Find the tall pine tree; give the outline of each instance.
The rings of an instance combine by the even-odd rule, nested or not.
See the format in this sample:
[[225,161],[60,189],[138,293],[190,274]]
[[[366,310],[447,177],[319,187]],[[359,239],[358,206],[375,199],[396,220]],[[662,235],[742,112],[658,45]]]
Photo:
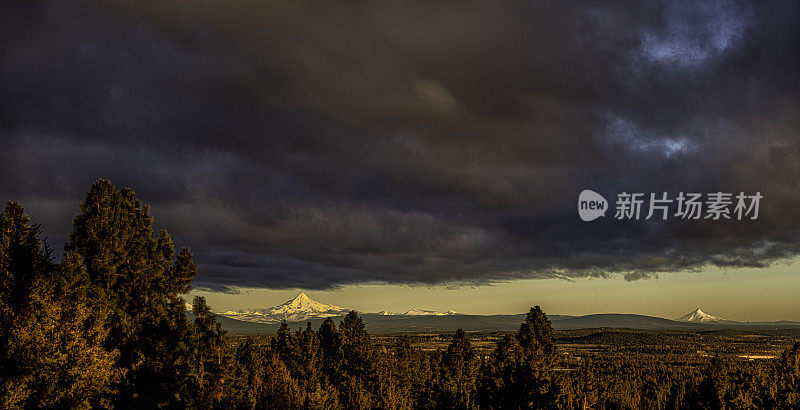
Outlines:
[[187,247],[174,259],[174,244],[165,230],[156,236],[153,231],[153,219],[149,214],[149,207],[137,199],[133,190],[126,188],[118,190],[107,180],[99,180],[93,184],[73,221],[73,227],[66,248],[78,255],[88,276],[91,291],[99,303],[105,303],[109,308],[106,324],[110,332],[106,344],[109,350],[119,349],[118,365],[125,370],[125,377],[120,384],[119,406],[160,406],[185,403],[186,372],[189,366],[184,364],[188,324],[181,294],[188,292],[197,268]]
[[72,253],[65,254],[61,266],[57,267],[50,258],[50,251],[40,238],[41,234],[39,226],[31,223],[20,204],[8,203],[0,217],[0,405],[5,408],[30,407],[52,407],[75,408],[106,407],[110,405],[115,392],[111,386],[124,372],[115,366],[116,350],[106,350],[102,344],[106,336],[104,325],[105,309],[104,304],[95,304],[88,289],[88,280],[79,257]]

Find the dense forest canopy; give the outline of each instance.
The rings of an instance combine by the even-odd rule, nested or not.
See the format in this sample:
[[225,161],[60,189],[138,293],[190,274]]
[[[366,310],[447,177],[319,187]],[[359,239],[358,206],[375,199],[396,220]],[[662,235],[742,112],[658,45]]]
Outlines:
[[168,232],[154,232],[149,207],[141,203],[131,189],[116,189],[108,180],[94,182],[80,208],[59,263],[44,241],[39,225],[30,220],[20,203],[8,202],[0,216],[0,406],[7,408],[286,408],[672,408],[794,408],[800,407],[800,344],[795,344],[776,360],[755,363],[731,361],[715,356],[679,365],[635,355],[607,357],[600,355],[566,359],[556,346],[550,321],[538,306],[532,308],[516,333],[505,335],[488,354],[477,353],[465,331],[457,330],[447,348],[428,352],[412,346],[407,337],[398,337],[385,344],[376,343],[355,311],[338,321],[328,318],[319,328],[291,329],[285,322],[273,338],[233,338],[226,333],[202,297],[194,298],[191,314],[187,313],[183,296],[189,291],[197,268],[187,247],[176,253]]

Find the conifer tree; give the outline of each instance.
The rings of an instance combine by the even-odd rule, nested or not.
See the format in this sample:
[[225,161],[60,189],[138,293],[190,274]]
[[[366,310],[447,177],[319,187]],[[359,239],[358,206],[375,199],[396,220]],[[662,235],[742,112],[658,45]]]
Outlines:
[[322,356],[322,364],[321,362],[322,371],[330,384],[335,385],[339,385],[342,383],[344,376],[341,370],[342,362],[342,339],[334,321],[329,317],[324,320],[318,331]]
[[224,389],[230,363],[228,354],[227,333],[216,319],[203,297],[197,296],[194,298],[192,311],[196,317],[191,328],[191,360],[192,368],[190,380],[191,391],[188,397],[191,407],[208,408],[220,403],[224,394]]
[[479,393],[479,400],[482,405],[500,408],[553,408],[559,395],[558,386],[554,379],[552,370],[555,362],[555,347],[551,324],[542,310],[537,305],[530,310],[515,337],[507,336],[498,343],[482,371]]
[[310,322],[308,322],[305,330],[297,332],[295,336],[296,344],[294,351],[297,356],[294,361],[296,367],[294,375],[305,396],[305,407],[310,408],[331,408],[336,406],[338,402],[336,389],[328,386],[324,379],[322,365],[323,358],[320,338],[317,332],[313,330]]
[[278,355],[287,367],[291,369],[294,358],[296,357],[295,350],[297,344],[294,335],[289,328],[287,322],[283,320],[278,330],[276,337],[271,340],[271,347],[273,352]]
[[558,386],[554,379],[553,369],[556,359],[556,347],[554,342],[553,331],[550,321],[539,306],[534,306],[528,313],[517,334],[516,338],[523,352],[523,358],[519,372],[519,382],[524,395],[523,403],[526,403],[529,408],[550,408],[556,401],[558,394]]
[[105,343],[109,350],[119,349],[119,365],[127,372],[120,386],[119,404],[127,406],[161,406],[186,402],[185,383],[189,366],[184,362],[188,325],[183,301],[179,295],[188,292],[197,268],[192,259],[191,252],[185,248],[174,259],[174,246],[169,234],[163,231],[155,237],[153,230],[153,219],[149,214],[149,207],[137,199],[131,189],[116,190],[109,181],[99,180],[92,185],[75,218],[66,248],[80,256],[88,276],[92,294],[110,310],[105,323],[110,331]]
[[458,329],[450,344],[444,353],[440,386],[443,394],[442,400],[447,407],[454,408],[472,408],[475,398],[475,391],[476,375],[478,362],[474,351],[463,329]]
[[521,383],[524,355],[523,350],[513,335],[505,335],[497,344],[489,357],[482,366],[478,390],[478,401],[482,407],[501,408],[525,408],[524,402],[525,386]]
[[19,204],[8,203],[0,217],[0,405],[5,408],[24,407],[49,407],[82,408],[109,406],[114,393],[112,385],[122,373],[115,365],[116,351],[105,351],[102,344],[106,334],[103,327],[104,307],[93,304],[87,289],[88,282],[77,255],[66,253],[59,269],[51,262],[49,250],[40,238],[40,228],[32,223]]
[[553,329],[550,321],[539,306],[534,306],[528,313],[524,322],[520,325],[520,329],[517,333],[517,340],[525,351],[526,356],[537,359],[549,361],[554,360],[555,348],[555,344],[553,340]]
[[395,343],[392,350],[394,354],[388,356],[393,373],[391,382],[395,385],[398,398],[396,407],[403,408],[421,408],[430,407],[435,400],[433,389],[436,384],[435,378],[431,373],[428,358],[419,348],[412,347],[408,337],[403,337]]
[[266,377],[265,357],[272,354],[262,346],[258,346],[252,337],[248,337],[236,347],[234,354],[229,393],[226,397],[222,407],[231,408],[254,409],[261,399],[260,396]]
[[362,320],[354,310],[343,318],[339,327],[342,343],[342,369],[346,375],[344,385],[339,387],[342,404],[350,408],[368,408],[372,406],[374,392],[377,388],[373,358],[373,346],[369,335],[366,330]]
[[264,409],[275,409],[277,410],[301,408],[304,403],[301,390],[281,359],[277,355],[273,354],[267,361],[266,366],[266,378],[259,395],[260,399],[255,408]]
[[339,329],[341,335],[342,343],[343,360],[347,372],[358,378],[364,378],[370,375],[372,369],[370,367],[370,359],[372,358],[373,348],[370,336],[367,332],[362,320],[355,311],[352,311],[342,319]]

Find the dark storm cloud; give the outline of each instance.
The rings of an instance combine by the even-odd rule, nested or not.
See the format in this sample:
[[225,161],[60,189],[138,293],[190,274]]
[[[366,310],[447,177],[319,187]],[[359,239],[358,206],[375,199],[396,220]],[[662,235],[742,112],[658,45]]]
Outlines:
[[[732,2],[571,3],[553,2],[383,2],[379,3],[277,2],[244,0],[232,3],[198,1],[4,2],[1,12],[0,133],[3,143],[0,191],[5,199],[22,201],[59,247],[84,191],[98,176],[135,189],[179,243],[192,246],[201,267],[195,285],[215,289],[242,287],[296,287],[320,289],[361,282],[416,283],[485,283],[516,278],[598,276],[621,273],[630,280],[703,265],[760,266],[797,254],[800,244],[799,135],[800,11],[796,3]],[[575,211],[578,192],[588,187],[612,199],[617,192],[761,192],[764,196],[758,221],[727,222],[579,221]]]

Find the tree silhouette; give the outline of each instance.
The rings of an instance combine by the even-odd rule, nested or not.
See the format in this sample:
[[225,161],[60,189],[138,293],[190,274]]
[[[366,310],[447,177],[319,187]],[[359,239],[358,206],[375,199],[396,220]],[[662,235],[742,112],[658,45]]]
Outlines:
[[442,390],[442,401],[446,407],[455,408],[472,408],[474,404],[476,391],[476,375],[478,368],[477,357],[463,329],[458,329],[442,358],[442,372],[440,386]]
[[107,351],[102,346],[106,333],[103,327],[104,309],[103,305],[94,305],[87,288],[88,282],[79,257],[71,252],[64,255],[61,266],[57,267],[51,262],[49,249],[40,239],[41,233],[38,225],[34,225],[19,204],[9,202],[0,216],[0,403],[4,408],[27,407],[49,407],[84,408],[109,405],[115,394],[113,385],[123,373],[114,366],[117,351]]
[[160,406],[185,402],[190,398],[185,394],[187,366],[175,365],[174,358],[183,356],[185,347],[190,341],[180,340],[188,335],[184,303],[179,295],[188,291],[197,268],[188,249],[184,247],[174,264],[174,245],[168,233],[164,230],[156,237],[153,231],[153,219],[149,214],[149,207],[137,199],[132,189],[116,190],[109,181],[99,180],[93,184],[80,206],[80,212],[74,219],[66,249],[80,256],[89,279],[90,293],[110,309],[105,321],[110,333],[106,340],[106,348],[120,350],[118,364],[126,374],[120,385],[119,405]]
[[369,335],[366,330],[362,320],[354,310],[343,318],[339,327],[342,343],[342,368],[344,375],[344,384],[339,386],[340,400],[345,407],[356,408],[366,408],[371,407],[373,393],[377,387],[375,377],[375,371],[373,359],[373,346]]

